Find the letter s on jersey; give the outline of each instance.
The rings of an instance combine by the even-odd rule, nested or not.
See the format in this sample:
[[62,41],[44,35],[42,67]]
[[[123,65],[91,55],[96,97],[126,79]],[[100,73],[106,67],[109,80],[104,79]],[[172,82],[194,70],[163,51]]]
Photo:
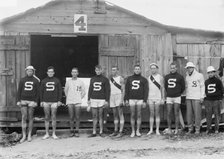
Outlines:
[[47,82],[46,85],[47,89],[46,87],[46,91],[54,91],[55,89],[55,82]]
[[207,87],[208,93],[212,93],[216,92],[216,87],[215,89],[216,85],[217,84],[209,84]]
[[100,91],[102,88],[101,84],[102,86],[102,82],[94,82],[93,85],[94,88],[92,89],[95,91]]
[[133,80],[132,83],[132,89],[139,89],[140,85],[140,80]]
[[24,90],[28,91],[32,91],[33,89],[33,82],[29,81],[30,82],[25,82],[25,86]]
[[168,88],[172,88],[176,87],[176,79],[168,79]]

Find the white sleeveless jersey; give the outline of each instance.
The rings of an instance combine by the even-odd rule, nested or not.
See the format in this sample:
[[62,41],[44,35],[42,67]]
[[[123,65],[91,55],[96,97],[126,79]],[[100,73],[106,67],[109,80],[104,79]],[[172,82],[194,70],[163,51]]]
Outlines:
[[[149,87],[149,94],[148,99],[156,99],[161,100],[162,96],[161,98],[161,92],[159,88],[154,84],[150,78],[151,76],[148,77]],[[161,87],[163,85],[162,82],[163,77],[159,74],[158,74],[154,76],[153,74],[154,79],[160,84]]]
[[[111,94],[111,95],[116,94],[121,94],[121,90],[114,85],[111,81],[110,79]],[[113,78],[116,82],[117,83],[120,85],[121,85],[120,79],[121,81],[121,76],[116,76],[118,77],[113,77]]]
[[65,90],[66,100],[66,104],[75,104],[82,103],[82,97],[84,97],[86,92],[85,91],[85,87],[83,81],[82,81],[79,79],[75,80],[71,79],[67,81],[65,85]]

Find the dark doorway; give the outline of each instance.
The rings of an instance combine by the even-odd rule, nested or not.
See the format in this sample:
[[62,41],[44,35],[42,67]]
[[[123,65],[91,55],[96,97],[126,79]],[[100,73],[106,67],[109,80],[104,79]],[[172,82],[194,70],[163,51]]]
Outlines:
[[70,72],[73,67],[79,67],[79,77],[90,77],[94,75],[94,66],[98,64],[98,36],[88,36],[66,37],[53,37],[50,35],[31,35],[31,63],[36,69],[36,75],[41,79],[46,78],[46,70],[48,66],[54,66],[56,74],[54,75],[61,80],[63,86],[65,82],[65,78],[71,76]]

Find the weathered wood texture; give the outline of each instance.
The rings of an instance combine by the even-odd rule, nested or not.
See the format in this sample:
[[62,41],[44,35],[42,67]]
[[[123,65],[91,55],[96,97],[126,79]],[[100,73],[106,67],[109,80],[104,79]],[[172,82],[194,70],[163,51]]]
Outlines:
[[[1,83],[0,92],[0,107],[5,109],[0,109],[0,118],[4,119],[5,120],[6,118],[11,120],[11,118],[16,119],[17,119],[18,114],[19,116],[18,111],[9,111],[13,108],[16,107],[16,95],[17,91],[18,83],[21,77],[25,76],[25,70],[26,65],[30,64],[30,58],[29,60],[30,54],[29,48],[30,44],[30,40],[29,36],[0,36],[0,85]],[[17,49],[19,48],[27,48],[25,49]]]
[[[217,44],[177,44],[177,56],[178,58],[182,58],[182,62],[186,64],[187,61],[189,61],[193,62],[196,66],[197,70],[202,73],[203,73],[204,77],[207,78],[207,74],[206,71],[207,67],[211,65],[215,67],[217,69],[219,68],[220,58],[223,57],[223,50],[222,52],[223,45]],[[184,76],[185,75],[184,72],[186,72],[186,71],[183,65],[180,72],[182,72]]]
[[88,14],[88,33],[92,33],[96,34],[101,33],[122,34],[120,33],[133,34],[141,34],[145,33],[154,34],[163,34],[166,30],[153,26],[148,19],[148,21],[142,17],[130,12],[124,10],[117,7],[106,7],[105,14],[96,14],[96,5],[95,1],[82,1],[67,1],[53,2],[48,5],[36,9],[25,14],[19,18],[12,20],[2,26],[5,32],[17,32],[28,33],[26,32],[35,33],[73,33],[74,14],[79,13]]
[[173,54],[172,39],[171,34],[165,34],[163,35],[159,35],[155,36],[149,35],[143,35],[141,39],[141,50],[142,48],[141,55],[141,61],[143,69],[143,73],[147,78],[150,74],[150,70],[149,65],[152,63],[157,63],[159,66],[159,73],[162,75],[164,75],[168,73],[169,71],[169,65],[173,60]]
[[140,53],[138,40],[138,35],[100,35],[99,38],[99,62],[103,67],[106,76],[109,76],[111,73],[111,67],[114,66],[118,66],[120,71],[120,74],[126,77],[132,74],[133,72],[133,67],[139,60],[139,55]]

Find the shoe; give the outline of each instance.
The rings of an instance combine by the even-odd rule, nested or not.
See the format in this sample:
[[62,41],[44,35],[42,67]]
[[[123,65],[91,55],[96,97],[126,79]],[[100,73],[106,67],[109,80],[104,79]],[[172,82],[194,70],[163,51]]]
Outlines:
[[99,133],[100,138],[101,137],[105,137],[106,135],[103,133]]
[[150,130],[147,134],[147,136],[153,134],[153,131]]
[[188,130],[187,135],[189,135],[193,133],[193,130]]
[[136,131],[136,135],[137,137],[141,137],[141,133],[138,131]]
[[43,138],[41,139],[45,140],[49,138],[50,137],[49,134],[45,134]]
[[131,138],[135,137],[135,132],[132,132],[130,136]]
[[171,129],[167,129],[167,130],[166,134],[170,134],[168,135],[172,134],[172,130]]
[[195,131],[195,135],[197,135],[201,133],[199,132],[201,131],[197,130]]
[[217,130],[215,130],[215,134],[218,134],[220,132]]
[[77,129],[74,133],[75,138],[76,137],[79,137],[79,131]]
[[175,136],[176,135],[178,134],[178,130],[177,128],[174,132]]
[[116,131],[114,132],[113,133],[109,135],[109,137],[113,137],[118,135],[118,132]]
[[120,138],[124,136],[125,135],[121,132],[120,132],[114,137],[119,138]]
[[95,133],[90,135],[89,134],[88,138],[96,137],[97,135]]
[[54,134],[53,133],[52,137],[55,141],[56,140],[59,138]]

